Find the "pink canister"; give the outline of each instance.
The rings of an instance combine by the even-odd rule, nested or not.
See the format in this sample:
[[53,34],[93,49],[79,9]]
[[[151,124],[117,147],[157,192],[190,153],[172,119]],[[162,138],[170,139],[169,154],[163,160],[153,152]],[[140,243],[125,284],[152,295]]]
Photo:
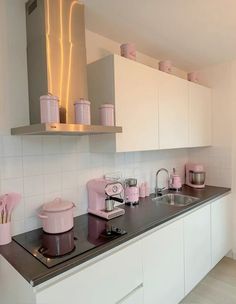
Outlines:
[[40,107],[41,119],[41,123],[58,123],[60,122],[59,113],[59,98],[55,96],[49,94],[40,97]]
[[91,120],[90,105],[91,104],[89,101],[82,98],[81,99],[77,101],[74,103],[75,111],[75,123],[78,124],[82,124],[89,125],[91,124]]
[[11,224],[12,223],[8,222],[4,224],[0,224],[0,245],[5,245],[10,243],[12,239],[11,236]]
[[100,114],[100,121],[101,125],[108,126],[114,126],[114,105],[110,104],[104,104],[99,108]]
[[169,60],[163,60],[165,61],[160,61],[159,64],[159,70],[167,73],[171,73],[172,71],[172,62]]
[[198,83],[199,81],[198,73],[196,72],[191,72],[187,74],[187,79],[192,82]]
[[136,49],[134,44],[132,43],[124,43],[126,44],[122,44],[120,47],[121,52],[121,56],[132,60],[136,60]]

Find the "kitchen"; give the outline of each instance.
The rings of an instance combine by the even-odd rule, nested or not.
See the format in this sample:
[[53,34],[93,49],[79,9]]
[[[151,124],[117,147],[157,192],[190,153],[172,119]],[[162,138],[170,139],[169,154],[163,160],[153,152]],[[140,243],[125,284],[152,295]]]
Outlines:
[[[228,42],[230,33],[225,20],[234,24],[230,18],[233,10],[222,9],[223,1],[218,1],[213,15],[211,1],[205,2],[198,8],[185,2],[185,9],[190,15],[184,26],[193,18],[197,24],[185,32],[180,23],[184,12],[179,11],[177,2],[150,2],[143,15],[141,2],[135,4],[136,9],[131,10],[133,2],[127,3],[127,13],[123,5],[109,1],[85,1],[86,38],[89,96],[91,103],[92,124],[97,123],[94,111],[100,107],[100,103],[114,103],[117,128],[121,126],[123,133],[100,135],[10,135],[11,129],[30,125],[26,45],[26,30],[25,1],[4,1],[0,2],[0,35],[1,39],[0,60],[1,73],[0,77],[1,131],[0,144],[1,164],[1,194],[15,192],[23,196],[13,213],[11,228],[13,237],[42,227],[42,222],[37,215],[43,204],[59,197],[76,204],[75,225],[82,228],[83,246],[96,246],[84,255],[76,256],[49,269],[14,241],[0,248],[0,290],[3,297],[0,303],[68,303],[68,292],[74,291],[71,303],[179,303],[225,255],[235,259],[235,234],[230,245],[227,238],[235,229],[234,211],[230,211],[231,218],[221,218],[231,204],[234,209],[234,182],[235,150],[234,137],[235,63],[233,55],[234,47]],[[88,196],[86,185],[88,181],[108,175],[121,175],[122,180],[132,177],[138,179],[138,184],[147,183],[151,193],[155,192],[157,169],[166,168],[171,174],[174,167],[184,183],[185,179],[185,163],[203,164],[206,174],[206,184],[221,188],[193,189],[195,195],[201,193],[201,202],[184,207],[167,206],[145,198],[136,207],[124,206],[126,214],[111,220],[115,227],[124,229],[127,233],[98,247],[85,239],[87,226]],[[201,86],[186,80],[187,72],[198,71],[199,84],[212,90],[211,110],[208,117],[194,132],[190,144],[187,128],[189,113],[185,106],[189,101],[188,96],[183,99],[179,94],[178,87]],[[140,23],[135,22],[144,18],[152,20],[154,10],[158,11],[160,24],[167,25],[161,16],[169,13],[175,25],[179,41],[173,35],[166,39],[170,44],[162,54],[149,56],[143,54],[153,54],[143,41]],[[167,92],[171,92],[175,103],[171,106],[166,90],[162,91],[164,103],[160,102],[158,111],[152,94],[156,94],[155,77],[160,77],[163,84],[168,83]],[[138,51],[136,61],[120,57],[120,45],[128,41],[136,42]],[[172,72],[176,77],[159,71],[158,59],[171,59],[179,68],[172,67]],[[206,238],[198,242],[213,242],[207,250],[200,250],[190,241],[204,234]],[[212,246],[221,243],[212,241],[214,231],[228,250],[210,252]],[[196,39],[185,46],[180,38],[183,32],[188,36],[191,29]],[[224,39],[225,47],[221,52],[213,47],[217,37]],[[222,226],[217,222],[214,230],[211,224],[214,207],[225,208],[224,210],[214,209]],[[210,143],[206,132],[200,132],[201,126],[208,127],[211,115]],[[159,178],[160,188],[167,186],[165,173],[161,172]],[[100,77],[107,67],[117,81],[114,86],[113,77]],[[94,224],[107,222],[91,214],[93,228]],[[116,25],[116,11],[122,15],[124,23]],[[143,75],[140,87],[132,82],[126,86],[131,79],[137,79]],[[127,20],[132,17],[138,28],[136,33]],[[228,292],[228,303],[236,303],[235,295]],[[157,33],[143,26],[147,37]],[[181,232],[186,224],[189,232],[183,237]],[[115,277],[117,284],[109,289],[109,284]],[[156,36],[157,43],[163,42],[161,34]],[[186,195],[194,196],[192,190],[184,190]],[[209,26],[209,33],[204,36],[204,26]],[[150,102],[148,107],[144,99],[148,94]],[[181,119],[181,125],[174,115],[175,111]],[[208,301],[211,295],[210,291],[204,295]],[[196,110],[191,117],[191,123],[197,115]],[[192,268],[191,262],[196,260],[196,268]],[[183,242],[189,243],[189,247],[180,246]],[[106,90],[101,90],[97,85],[106,86]],[[217,34],[212,30],[217,22]],[[182,250],[189,259],[184,261]],[[194,223],[201,223],[200,227],[190,225]],[[118,102],[124,99],[126,107]],[[205,233],[196,233],[201,227]],[[201,299],[196,303],[204,303],[205,298]],[[205,106],[201,113],[207,114]],[[138,103],[139,112],[134,112]],[[202,221],[195,220],[198,214]],[[227,188],[232,188],[230,196]],[[202,19],[196,17],[197,11]],[[135,88],[128,91],[129,86]],[[197,136],[196,130],[202,135]]]

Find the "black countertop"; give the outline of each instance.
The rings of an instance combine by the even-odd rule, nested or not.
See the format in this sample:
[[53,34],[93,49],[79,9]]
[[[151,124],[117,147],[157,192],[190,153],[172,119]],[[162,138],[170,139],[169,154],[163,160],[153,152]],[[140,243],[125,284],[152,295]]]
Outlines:
[[[26,279],[32,286],[36,286],[52,278],[101,254],[138,236],[145,232],[158,226],[209,201],[218,197],[230,191],[230,188],[207,186],[203,189],[194,189],[187,186],[184,186],[181,193],[199,198],[197,202],[189,206],[181,207],[172,206],[155,202],[149,197],[144,199],[140,199],[140,204],[134,207],[124,206],[123,207],[126,213],[122,216],[109,221],[112,225],[126,229],[127,233],[124,235],[98,247],[92,249],[83,254],[82,254],[49,269],[14,241],[13,241],[8,245],[0,246],[0,254]],[[75,218],[75,223],[82,234],[86,234],[88,228],[87,224],[90,218],[95,216],[86,214]],[[104,221],[102,218],[100,221]]]

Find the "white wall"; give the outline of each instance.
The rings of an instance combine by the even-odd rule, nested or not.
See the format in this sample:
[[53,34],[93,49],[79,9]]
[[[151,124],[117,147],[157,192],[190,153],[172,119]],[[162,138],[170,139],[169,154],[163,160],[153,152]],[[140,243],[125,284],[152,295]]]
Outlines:
[[[14,213],[13,222],[13,233],[18,233],[38,227],[40,223],[36,217],[36,211],[43,202],[59,196],[72,200],[78,205],[77,214],[85,213],[87,209],[87,202],[86,183],[89,179],[98,177],[105,173],[118,170],[123,172],[126,177],[134,176],[147,181],[154,187],[154,181],[155,171],[161,167],[171,168],[176,167],[182,176],[185,162],[188,156],[186,150],[162,151],[153,152],[110,154],[89,154],[88,137],[25,136],[19,137],[9,137],[10,127],[28,124],[28,106],[25,27],[24,0],[0,0],[0,111],[1,115],[0,124],[0,192],[16,191],[22,193],[23,200]],[[90,62],[99,58],[110,52],[118,52],[120,47],[117,43],[87,31],[87,41],[88,61]],[[156,66],[158,61],[139,53],[139,60],[148,64]]]
[[[90,63],[99,59],[112,53],[119,54],[120,54],[120,43],[114,41],[100,35],[96,33],[86,30],[86,39],[87,55],[87,59],[88,63]],[[156,59],[146,55],[139,52],[137,52],[137,61],[152,67],[154,68],[158,68],[158,66],[159,60]],[[172,72],[175,75],[184,79],[186,79],[187,75],[188,74],[184,71],[173,67]]]
[[25,28],[24,5],[25,0],[9,0],[11,1],[1,0],[0,3],[0,111],[1,115],[0,124],[0,134],[9,134],[10,127],[13,125],[17,126],[28,123],[29,119],[28,110],[28,101],[27,80],[26,51],[26,35]]
[[199,72],[199,78],[201,83],[212,88],[212,141],[213,147],[208,148],[190,149],[189,154],[190,160],[200,162],[205,165],[207,174],[207,184],[218,186],[226,186],[231,187],[232,181],[232,158],[231,160],[232,152],[232,117],[233,113],[232,108],[232,93],[231,84],[232,78],[231,76],[232,66],[231,62],[210,67],[209,67]]
[[236,61],[235,61],[233,62],[232,63],[231,80],[232,102],[232,193],[233,201],[234,205],[233,220],[233,229],[234,233],[233,234],[234,240],[234,244],[233,251],[235,260],[236,258],[236,203],[235,205],[236,199],[236,117],[235,119],[236,111]]
[[232,215],[233,221],[233,253],[235,260],[236,258],[236,187],[236,121],[235,117],[236,113],[236,61],[209,67],[199,72],[200,80],[203,84],[210,86],[213,90],[213,119],[212,123],[213,137],[213,147],[189,150],[189,157],[191,161],[200,161],[206,166],[207,176],[207,183],[218,186],[232,187],[233,207],[233,211]]

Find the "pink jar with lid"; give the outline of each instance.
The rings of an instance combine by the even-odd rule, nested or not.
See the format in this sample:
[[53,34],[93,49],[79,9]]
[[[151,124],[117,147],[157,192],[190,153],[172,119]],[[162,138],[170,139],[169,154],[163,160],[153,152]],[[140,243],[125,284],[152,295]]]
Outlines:
[[122,44],[120,47],[121,52],[121,56],[132,60],[136,60],[136,49],[134,44],[132,43],[124,43],[126,44]]
[[199,81],[198,73],[196,72],[191,72],[187,74],[187,77],[188,81],[189,81],[193,82],[198,83]]
[[89,101],[82,98],[81,99],[77,101],[76,100],[74,104],[75,116],[75,123],[78,124],[82,124],[89,125],[91,124],[91,120],[90,105],[91,104]]
[[172,71],[172,62],[169,60],[163,60],[165,61],[160,61],[159,64],[159,70],[167,73],[171,73]]
[[100,121],[101,125],[108,126],[114,126],[114,105],[112,104],[104,104],[99,108],[100,114]]
[[41,123],[60,123],[59,108],[59,98],[56,96],[54,96],[49,94],[40,97],[40,107],[41,119]]

